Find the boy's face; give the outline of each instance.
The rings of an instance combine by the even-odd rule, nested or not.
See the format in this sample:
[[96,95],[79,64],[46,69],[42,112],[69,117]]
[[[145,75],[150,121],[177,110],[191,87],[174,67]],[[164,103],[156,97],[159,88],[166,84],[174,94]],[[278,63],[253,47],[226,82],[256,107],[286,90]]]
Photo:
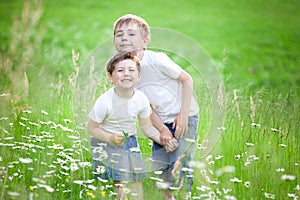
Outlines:
[[137,68],[136,62],[130,59],[125,59],[127,60],[120,61],[120,62],[116,64],[115,68],[112,74],[108,74],[108,76],[111,82],[118,88],[129,89],[133,89],[140,80],[141,75],[140,74]]
[[126,51],[141,50],[146,48],[148,43],[148,38],[144,38],[142,35],[140,30],[137,24],[133,23],[129,23],[127,26],[127,24],[123,24],[122,26],[116,28],[115,32],[114,41],[115,47],[117,51]]

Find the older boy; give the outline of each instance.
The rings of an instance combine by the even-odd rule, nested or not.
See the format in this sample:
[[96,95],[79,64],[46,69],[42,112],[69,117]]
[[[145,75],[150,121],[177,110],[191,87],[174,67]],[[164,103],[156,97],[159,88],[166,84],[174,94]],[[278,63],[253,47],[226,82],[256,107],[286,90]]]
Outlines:
[[[191,175],[185,179],[181,167],[188,167],[188,162],[193,159],[195,151],[196,139],[198,124],[198,115],[199,109],[195,99],[193,97],[193,83],[192,79],[188,73],[175,63],[164,53],[146,50],[150,37],[150,28],[145,20],[135,15],[129,14],[121,17],[114,23],[114,43],[117,51],[135,51],[141,61],[142,78],[136,87],[143,91],[147,96],[154,110],[151,115],[151,120],[153,124],[160,132],[160,137],[163,144],[165,144],[173,138],[178,139],[179,146],[176,151],[169,153],[164,150],[163,146],[154,142],[152,150],[152,156],[154,160],[154,170],[163,170],[163,179],[168,183],[170,187],[177,187],[182,188],[184,180],[187,180],[187,191],[191,191],[193,180]],[[174,199],[170,189],[164,191],[166,199]]]

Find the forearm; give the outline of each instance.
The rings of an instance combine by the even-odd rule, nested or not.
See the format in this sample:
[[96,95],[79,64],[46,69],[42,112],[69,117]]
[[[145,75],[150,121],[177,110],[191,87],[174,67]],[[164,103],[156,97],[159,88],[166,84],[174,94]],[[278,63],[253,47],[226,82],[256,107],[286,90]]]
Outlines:
[[89,120],[87,126],[89,134],[95,138],[101,141],[109,143],[111,142],[111,138],[112,134],[109,133],[103,130],[103,129],[99,127],[99,124],[91,120]]
[[158,130],[153,126],[151,125],[152,126],[145,127],[141,127],[142,130],[144,134],[152,140],[161,145],[164,145],[161,142],[160,138],[160,134]]
[[164,123],[163,123],[158,115],[154,109],[152,107],[152,112],[150,116],[150,119],[153,126],[154,126],[160,133],[165,126]]
[[191,77],[187,74],[185,72],[184,77],[186,78],[183,78],[182,83],[182,96],[181,111],[180,111],[183,117],[188,117],[189,112],[190,108],[191,101],[193,93],[193,81]]

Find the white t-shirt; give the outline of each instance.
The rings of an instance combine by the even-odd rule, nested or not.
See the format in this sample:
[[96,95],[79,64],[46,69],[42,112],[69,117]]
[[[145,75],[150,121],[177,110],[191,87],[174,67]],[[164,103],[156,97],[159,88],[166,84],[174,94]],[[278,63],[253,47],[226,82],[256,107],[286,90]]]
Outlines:
[[89,114],[89,118],[96,122],[101,123],[101,128],[108,132],[123,135],[124,130],[129,136],[137,134],[136,127],[136,121],[137,117],[146,118],[150,116],[151,112],[150,104],[148,99],[143,92],[135,89],[133,96],[128,99],[119,97],[114,91],[114,88],[110,88],[110,89],[98,98],[93,108]]
[[[173,122],[175,118],[180,111],[182,99],[182,84],[179,82],[177,80],[181,73],[183,71],[181,67],[171,60],[165,53],[159,52],[155,52],[147,50],[144,54],[143,58],[141,62],[142,77],[140,82],[138,83],[137,88],[145,93],[149,100],[164,123],[169,123]],[[199,108],[196,101],[194,97],[192,97],[190,109],[188,116],[197,115],[199,111]]]

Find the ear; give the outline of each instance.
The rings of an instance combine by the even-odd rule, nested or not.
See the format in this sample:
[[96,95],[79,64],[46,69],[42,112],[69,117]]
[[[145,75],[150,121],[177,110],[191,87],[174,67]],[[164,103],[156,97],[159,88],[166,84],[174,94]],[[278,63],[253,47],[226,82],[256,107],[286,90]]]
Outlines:
[[138,74],[138,81],[139,83],[141,79],[141,75],[142,75],[140,71]]
[[110,73],[107,73],[107,75],[111,83],[113,83],[112,76]]
[[143,40],[143,48],[146,48],[149,42],[149,38],[147,37],[146,36]]

